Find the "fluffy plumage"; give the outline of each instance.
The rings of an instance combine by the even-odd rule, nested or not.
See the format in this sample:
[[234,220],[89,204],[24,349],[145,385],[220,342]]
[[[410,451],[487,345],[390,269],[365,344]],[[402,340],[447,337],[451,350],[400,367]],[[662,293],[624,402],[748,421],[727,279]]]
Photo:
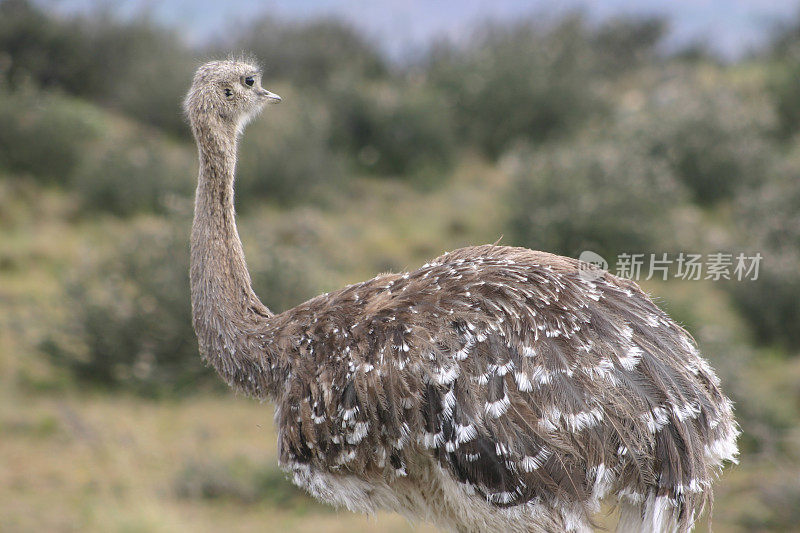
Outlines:
[[[317,298],[273,318],[264,334],[264,349],[291,334],[285,389],[277,397],[282,463],[294,473],[294,480],[316,495],[355,510],[373,510],[369,497],[331,497],[309,471],[344,477],[352,475],[389,489],[427,483],[417,470],[434,470],[454,480],[463,497],[499,510],[527,506],[557,517],[555,529],[588,527],[590,514],[607,494],[616,494],[625,506],[650,512],[662,507],[657,520],[686,530],[711,497],[710,487],[722,459],[734,459],[736,434],[730,402],[722,395],[716,376],[699,354],[691,338],[630,282],[607,274],[589,282],[581,276],[574,260],[517,248],[486,246],[455,250],[410,273],[387,275]],[[472,530],[473,517],[454,513],[444,520]],[[414,509],[424,514],[441,512]]]
[[589,279],[582,275],[575,260],[520,248],[481,246],[452,251],[411,272],[384,275],[318,297],[275,316],[253,294],[234,220],[232,195],[238,124],[225,118],[251,116],[253,101],[220,113],[219,88],[254,68],[231,61],[204,67],[214,81],[202,108],[186,105],[200,150],[200,175],[192,237],[192,295],[194,322],[204,357],[231,386],[250,395],[275,401],[281,464],[298,484],[322,500],[364,513],[386,508],[460,531],[588,530],[601,500],[613,496],[622,510],[620,530],[687,531],[711,497],[711,485],[724,460],[735,460],[737,431],[730,401],[720,392],[719,381],[690,338],[633,283],[603,272]]

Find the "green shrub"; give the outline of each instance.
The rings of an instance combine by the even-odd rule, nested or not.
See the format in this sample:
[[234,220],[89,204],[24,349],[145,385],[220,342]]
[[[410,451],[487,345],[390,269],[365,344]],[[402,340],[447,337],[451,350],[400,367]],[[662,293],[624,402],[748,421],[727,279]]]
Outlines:
[[764,256],[758,281],[743,281],[732,286],[735,301],[755,332],[758,341],[765,343],[777,342],[794,349],[800,348],[800,333],[797,326],[800,322],[800,279],[797,273],[798,258],[796,254],[789,258],[779,252],[761,252]]
[[767,81],[767,92],[776,109],[779,123],[779,132],[783,138],[788,139],[800,130],[800,16],[795,16],[793,20],[775,32],[767,52],[761,59],[769,66]]
[[617,123],[614,134],[619,142],[637,145],[668,164],[674,174],[691,191],[696,202],[705,205],[732,198],[738,191],[758,183],[768,170],[769,159],[774,148],[769,145],[769,135],[774,127],[774,117],[765,98],[755,95],[748,95],[726,84],[720,79],[708,84],[708,77],[722,74],[712,71],[703,76],[697,71],[672,66],[654,73],[651,79],[645,78],[646,88],[632,99],[638,100],[636,107],[624,108],[616,116]]
[[779,120],[779,132],[783,138],[789,138],[800,130],[800,51],[783,57],[773,68],[768,83],[769,94],[773,101]]
[[609,19],[600,25],[589,37],[593,52],[595,56],[595,67],[601,75],[614,77],[638,67],[647,62],[655,62],[659,61],[656,48],[666,34],[668,27],[668,20],[661,18],[632,18],[623,17]]
[[787,162],[761,189],[741,195],[737,203],[738,239],[748,256],[760,251],[762,257],[758,279],[732,283],[730,287],[734,300],[755,331],[758,340],[764,343],[779,343],[794,349],[800,348],[800,269],[800,183],[797,178],[798,170],[796,157]]
[[189,150],[176,150],[162,144],[167,142],[161,136],[152,141],[135,140],[128,137],[92,154],[75,174],[70,184],[85,210],[106,212],[123,216],[145,211],[164,212],[168,209],[171,197],[189,197],[196,182],[196,164]]
[[511,215],[509,223],[512,240],[518,244],[535,249],[576,257],[584,250],[596,251],[610,262],[619,254],[663,249],[670,233],[670,207],[681,200],[682,192],[668,168],[657,160],[615,143],[601,140],[584,140],[579,142],[543,146],[539,149],[521,148],[506,156],[505,164],[513,176],[508,202]]
[[[117,109],[143,123],[155,126],[176,137],[189,139],[190,133],[181,104],[194,70],[198,65],[191,52],[176,36],[176,32],[160,28],[145,20],[129,25],[116,27],[99,38],[93,58],[103,53],[111,55],[105,62],[112,65],[122,60],[125,68],[115,73],[99,100],[108,107]],[[120,51],[118,57],[112,54],[114,44],[121,41],[127,42],[129,49]]]
[[[116,242],[96,247],[103,252],[87,255],[84,264],[74,272],[66,283],[67,301],[65,305],[67,316],[42,347],[54,363],[67,369],[78,381],[110,389],[123,389],[147,396],[181,394],[221,384],[201,362],[192,325],[188,275],[189,219],[179,217],[175,220],[151,218],[138,222],[129,233],[119,236]],[[251,268],[257,291],[267,288],[265,303],[276,309],[288,302],[298,303],[309,289],[303,283],[303,270],[296,265],[288,266],[278,255],[265,257],[256,253],[250,258],[262,267]]]
[[45,344],[45,350],[55,362],[66,367],[81,382],[96,384],[108,389],[123,388],[147,395],[186,389],[209,379],[210,373],[200,361],[192,327],[188,282],[188,222],[182,230],[157,220],[151,220],[119,239],[117,243],[103,247],[105,253],[90,256],[67,284],[69,316],[60,335],[51,337]]
[[285,101],[275,108],[269,108],[248,127],[247,133],[243,138],[237,170],[237,204],[244,209],[254,199],[269,199],[282,204],[297,204],[318,201],[323,197],[322,192],[341,184],[344,177],[339,159],[329,148],[330,122],[326,110],[313,102],[308,96],[292,95],[281,91]]
[[20,88],[13,92],[0,94],[0,167],[12,175],[31,176],[41,183],[57,184],[75,194],[82,209],[124,215],[145,211],[164,212],[172,196],[189,196],[194,187],[196,172],[195,156],[192,150],[146,128],[116,128],[120,121],[103,113],[96,107],[63,95]]
[[80,163],[88,141],[93,140],[101,130],[96,113],[89,106],[70,99],[22,88],[13,92],[0,92],[0,167],[16,174],[29,175],[44,183],[67,183]]
[[57,88],[136,116],[140,120],[163,128],[183,136],[188,136],[179,105],[194,66],[191,53],[173,31],[161,27],[146,17],[123,21],[102,9],[86,15],[61,16],[51,15],[35,3],[24,0],[5,0],[0,3],[0,47],[10,64],[4,71],[6,81],[16,88],[30,81],[45,88]]
[[91,50],[85,34],[74,20],[65,20],[48,15],[45,10],[28,0],[5,0],[0,3],[0,48],[6,57],[2,58],[5,64],[2,72],[5,81],[13,86],[22,85],[31,80],[44,87],[49,88],[57,87],[70,92],[80,89],[94,88],[95,78],[87,69],[91,61]]
[[593,77],[593,56],[583,21],[578,18],[568,18],[553,27],[540,27],[528,21],[512,26],[490,26],[465,49],[452,46],[441,46],[432,52],[427,72],[431,82],[451,99],[460,133],[463,138],[480,146],[489,156],[497,157],[516,139],[541,141],[565,134],[603,106],[595,91],[596,81]]
[[344,22],[332,19],[290,22],[267,17],[253,22],[244,28],[237,28],[237,37],[230,43],[222,43],[219,47],[224,50],[246,50],[266,62],[265,86],[269,87],[269,81],[276,78],[284,78],[301,85],[320,88],[336,77],[353,80],[372,79],[383,76],[387,73],[387,69],[375,46],[364,39],[362,35]]
[[452,165],[455,152],[455,140],[449,108],[438,92],[423,86],[414,86],[399,82],[392,84],[383,83],[370,86],[339,85],[332,91],[329,102],[332,115],[332,130],[331,143],[335,148],[348,154],[360,169],[377,174],[411,176],[426,169],[442,174]]

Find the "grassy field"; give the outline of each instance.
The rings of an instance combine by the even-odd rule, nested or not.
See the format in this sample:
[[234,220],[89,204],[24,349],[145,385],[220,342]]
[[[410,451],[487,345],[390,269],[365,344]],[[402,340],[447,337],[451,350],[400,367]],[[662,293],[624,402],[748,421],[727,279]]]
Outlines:
[[0,419],[3,437],[0,447],[4,465],[0,473],[2,531],[247,531],[268,530],[334,532],[379,530],[399,532],[412,530],[406,521],[396,516],[380,515],[371,519],[319,506],[295,490],[277,469],[271,406],[234,398],[202,398],[177,402],[145,402],[135,399],[72,395],[53,397],[3,397]]

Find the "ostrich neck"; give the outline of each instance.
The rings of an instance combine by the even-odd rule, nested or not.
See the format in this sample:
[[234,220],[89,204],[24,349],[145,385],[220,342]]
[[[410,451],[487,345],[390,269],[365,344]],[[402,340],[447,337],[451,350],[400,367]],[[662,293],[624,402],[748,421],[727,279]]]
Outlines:
[[235,220],[234,201],[234,178],[237,150],[237,135],[233,128],[223,134],[217,132],[222,129],[195,125],[194,132],[198,142],[200,166],[191,239],[190,278],[193,320],[202,354],[229,384],[253,396],[268,397],[274,390],[274,361],[259,339],[264,337],[258,333],[265,329],[272,314],[254,294]]

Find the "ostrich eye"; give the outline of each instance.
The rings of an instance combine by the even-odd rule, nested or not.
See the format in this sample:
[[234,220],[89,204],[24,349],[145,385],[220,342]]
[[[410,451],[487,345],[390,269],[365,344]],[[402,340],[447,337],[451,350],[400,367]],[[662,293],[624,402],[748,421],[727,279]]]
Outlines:
[[247,76],[244,81],[247,86],[253,86],[254,84],[254,77],[252,76]]
[[225,88],[224,91],[226,97],[231,97],[233,94],[232,90],[229,88]]

